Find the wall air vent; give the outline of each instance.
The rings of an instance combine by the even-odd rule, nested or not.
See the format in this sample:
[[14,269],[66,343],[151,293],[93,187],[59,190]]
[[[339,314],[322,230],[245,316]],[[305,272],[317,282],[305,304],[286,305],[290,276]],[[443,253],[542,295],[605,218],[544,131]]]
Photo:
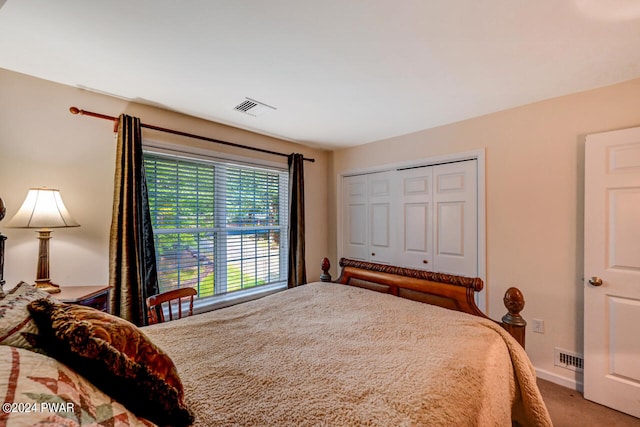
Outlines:
[[569,369],[575,371],[583,371],[584,367],[584,359],[582,355],[564,350],[559,348],[555,348],[555,361],[554,365],[558,367]]
[[257,117],[267,112],[276,110],[276,107],[274,107],[247,97],[245,97],[245,100],[233,108],[236,110],[254,117]]

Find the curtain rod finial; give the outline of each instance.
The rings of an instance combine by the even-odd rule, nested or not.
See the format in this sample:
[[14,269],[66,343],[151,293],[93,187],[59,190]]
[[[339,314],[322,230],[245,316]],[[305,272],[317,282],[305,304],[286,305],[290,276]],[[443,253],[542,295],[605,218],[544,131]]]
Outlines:
[[81,113],[81,110],[74,106],[73,106],[69,108],[69,110],[73,115]]

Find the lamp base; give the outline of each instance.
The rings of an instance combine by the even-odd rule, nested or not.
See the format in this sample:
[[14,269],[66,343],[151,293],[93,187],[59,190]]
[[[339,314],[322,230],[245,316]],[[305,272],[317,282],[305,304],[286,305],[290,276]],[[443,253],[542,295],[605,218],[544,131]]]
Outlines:
[[35,287],[40,290],[42,290],[51,294],[61,292],[60,286],[49,281],[36,281]]

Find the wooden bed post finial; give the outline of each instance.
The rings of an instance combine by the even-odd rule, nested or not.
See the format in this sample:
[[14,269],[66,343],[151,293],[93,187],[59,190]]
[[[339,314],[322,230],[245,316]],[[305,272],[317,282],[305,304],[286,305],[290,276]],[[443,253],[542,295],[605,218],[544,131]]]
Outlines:
[[508,311],[508,312],[502,319],[504,328],[512,334],[521,344],[524,349],[525,345],[525,328],[527,323],[520,314],[525,305],[524,297],[521,291],[514,287],[510,287],[506,292],[503,299],[504,304]]
[[320,280],[323,282],[331,282],[331,276],[329,272],[330,266],[330,262],[328,258],[324,257],[321,264],[321,268],[323,272],[320,276]]

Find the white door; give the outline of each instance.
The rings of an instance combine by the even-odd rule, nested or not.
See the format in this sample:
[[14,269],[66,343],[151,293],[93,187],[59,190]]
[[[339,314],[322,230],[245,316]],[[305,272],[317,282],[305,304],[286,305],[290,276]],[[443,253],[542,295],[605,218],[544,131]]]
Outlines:
[[395,183],[395,171],[381,172],[368,175],[369,201],[369,215],[370,239],[369,244],[370,254],[369,261],[387,264],[394,264],[396,257],[395,251],[396,229],[396,215],[394,199],[396,194]]
[[640,128],[630,129],[591,135],[586,138],[585,159],[585,205],[584,316],[584,394],[585,398],[640,418]]
[[[480,274],[478,253],[479,249],[478,188],[477,159],[430,166],[410,168],[398,171],[399,179],[399,208],[398,212],[399,230],[398,255],[397,262],[403,266],[472,277],[476,277]],[[476,303],[483,312],[486,306],[485,290],[476,294]]]
[[368,205],[367,201],[368,193],[368,179],[366,175],[343,177],[343,231],[344,235],[343,240],[343,256],[347,258],[365,261],[369,259],[368,234]]
[[395,260],[396,213],[394,209],[395,203],[395,181],[393,172],[381,172],[369,174],[343,177],[343,234],[343,255],[348,258],[388,264],[392,264]]
[[400,228],[399,233],[399,248],[398,261],[401,266],[420,269],[434,270],[433,261],[433,213],[432,188],[433,166],[406,169],[399,171],[399,222]]
[[434,241],[434,258],[433,263],[436,271],[471,277],[478,277],[478,231],[477,198],[477,183],[476,160],[471,160],[438,165],[433,167]]

